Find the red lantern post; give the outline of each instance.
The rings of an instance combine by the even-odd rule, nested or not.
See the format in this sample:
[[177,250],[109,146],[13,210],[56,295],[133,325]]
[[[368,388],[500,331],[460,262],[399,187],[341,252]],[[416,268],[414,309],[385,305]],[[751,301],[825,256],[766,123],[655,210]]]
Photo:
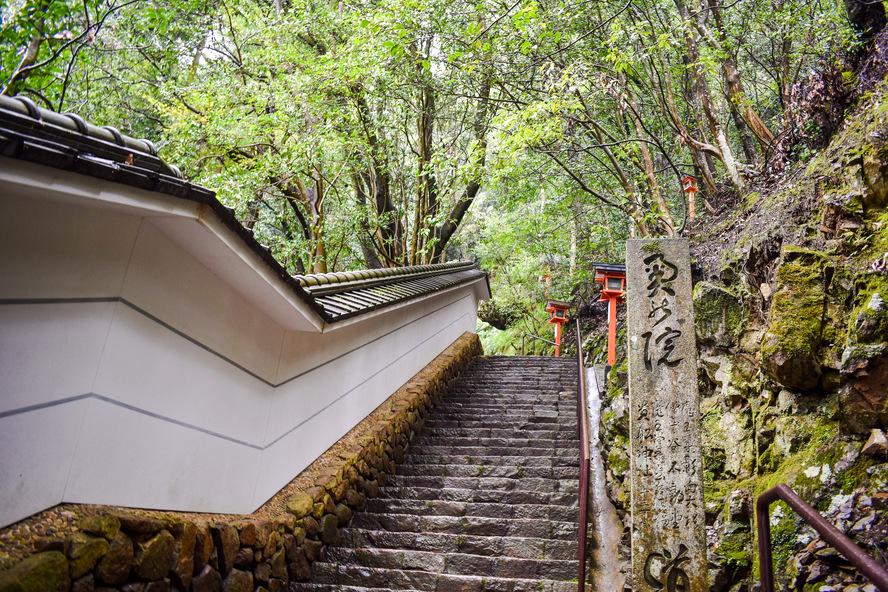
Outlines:
[[608,366],[614,366],[616,359],[615,349],[616,335],[617,304],[624,302],[625,278],[625,265],[595,263],[595,282],[602,283],[601,300],[608,303],[609,322],[608,327]]
[[682,176],[682,183],[684,192],[688,193],[689,215],[689,219],[693,220],[695,216],[695,200],[694,193],[699,190],[696,178],[686,174]]
[[567,322],[567,312],[571,307],[570,303],[554,300],[547,300],[547,306],[545,310],[550,313],[550,318],[548,322],[555,325],[555,357],[559,357],[560,353],[561,337],[561,328],[563,324]]

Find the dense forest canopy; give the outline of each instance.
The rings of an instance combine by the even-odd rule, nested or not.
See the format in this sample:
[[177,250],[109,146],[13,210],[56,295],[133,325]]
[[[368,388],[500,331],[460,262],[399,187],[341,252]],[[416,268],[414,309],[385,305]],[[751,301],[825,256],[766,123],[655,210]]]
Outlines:
[[620,260],[620,243],[628,236],[673,236],[687,218],[680,177],[689,173],[699,179],[698,213],[722,190],[741,191],[750,180],[768,174],[824,139],[830,127],[805,117],[803,107],[828,74],[840,81],[853,75],[853,55],[884,16],[881,4],[811,0],[566,0],[544,4],[535,0],[340,0],[185,0],[7,0],[2,10],[0,92],[24,96],[51,110],[76,112],[88,120],[156,141],[163,157],[181,167],[188,177],[211,188],[294,274],[421,264],[472,254],[494,273],[493,317],[507,324],[526,299],[537,299],[538,276],[549,271],[554,296],[565,297],[585,281],[590,260]]

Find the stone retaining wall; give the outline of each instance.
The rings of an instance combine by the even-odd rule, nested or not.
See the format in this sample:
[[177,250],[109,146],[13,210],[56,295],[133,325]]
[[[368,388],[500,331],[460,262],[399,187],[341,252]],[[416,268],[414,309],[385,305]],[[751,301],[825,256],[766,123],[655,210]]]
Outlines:
[[82,517],[66,536],[35,538],[31,555],[0,574],[0,592],[123,590],[129,592],[189,591],[264,592],[286,591],[291,580],[307,581],[311,574],[310,563],[325,555],[326,546],[339,543],[341,528],[349,523],[353,511],[364,509],[367,497],[374,497],[403,457],[411,441],[423,426],[427,416],[482,350],[476,334],[465,333],[321,457],[313,484],[286,498],[282,505],[287,509],[270,517],[251,515],[228,520],[206,520],[166,513],[155,516],[136,515],[125,510],[111,509]]

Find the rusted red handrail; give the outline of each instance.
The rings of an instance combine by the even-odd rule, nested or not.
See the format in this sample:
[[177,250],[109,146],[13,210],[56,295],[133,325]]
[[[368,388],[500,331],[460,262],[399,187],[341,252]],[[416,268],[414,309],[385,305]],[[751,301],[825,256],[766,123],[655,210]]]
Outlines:
[[773,574],[769,511],[770,505],[779,499],[788,504],[800,517],[817,531],[824,540],[837,550],[878,587],[881,592],[888,592],[888,571],[834,526],[803,500],[785,484],[781,484],[761,494],[756,502],[756,515],[760,561],[761,583],[761,592],[773,592]]
[[586,566],[587,512],[587,504],[590,464],[590,453],[588,420],[586,410],[585,373],[582,351],[582,341],[579,322],[577,318],[576,324],[578,372],[577,410],[578,418],[578,434],[580,442],[580,476],[579,499],[580,512],[579,521],[578,558],[579,563],[578,586],[578,592],[584,592],[585,588]]

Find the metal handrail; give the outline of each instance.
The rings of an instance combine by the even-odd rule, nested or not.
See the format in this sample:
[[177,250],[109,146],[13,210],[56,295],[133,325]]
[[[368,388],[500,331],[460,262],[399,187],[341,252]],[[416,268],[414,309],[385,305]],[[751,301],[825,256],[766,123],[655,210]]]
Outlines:
[[579,499],[580,512],[579,521],[578,558],[579,563],[578,586],[578,592],[584,592],[586,571],[587,515],[588,490],[591,454],[590,450],[588,420],[586,410],[585,371],[582,352],[582,343],[579,320],[576,319],[578,378],[577,405],[578,423],[578,432],[580,443],[580,476]]
[[522,355],[525,350],[525,341],[527,337],[548,343],[552,345],[557,345],[555,341],[551,341],[538,336],[528,332],[525,332],[522,337]]
[[802,519],[816,530],[824,540],[836,549],[879,588],[880,592],[888,592],[888,571],[834,526],[803,500],[784,483],[760,494],[756,503],[756,517],[760,558],[761,592],[773,592],[773,572],[769,512],[770,505],[779,499],[788,504]]

